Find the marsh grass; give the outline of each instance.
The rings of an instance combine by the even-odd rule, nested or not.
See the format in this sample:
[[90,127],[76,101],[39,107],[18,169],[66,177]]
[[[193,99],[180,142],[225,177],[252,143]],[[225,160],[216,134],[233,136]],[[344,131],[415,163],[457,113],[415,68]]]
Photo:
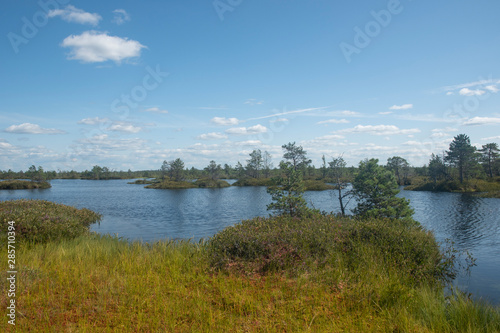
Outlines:
[[[16,302],[18,311],[15,328],[0,320],[0,332],[41,332],[496,332],[500,331],[500,315],[497,308],[473,301],[459,292],[449,297],[443,297],[442,282],[450,268],[437,249],[432,235],[410,221],[405,222],[341,220],[327,216],[305,220],[281,218],[249,220],[228,228],[210,239],[196,243],[191,241],[162,241],[150,244],[131,242],[114,237],[89,233],[73,238],[34,243],[19,244],[16,251],[18,273]],[[0,307],[5,309],[8,301],[6,293],[1,293]],[[1,260],[1,272],[7,272],[7,260]],[[6,291],[7,281],[2,275],[0,288]]]

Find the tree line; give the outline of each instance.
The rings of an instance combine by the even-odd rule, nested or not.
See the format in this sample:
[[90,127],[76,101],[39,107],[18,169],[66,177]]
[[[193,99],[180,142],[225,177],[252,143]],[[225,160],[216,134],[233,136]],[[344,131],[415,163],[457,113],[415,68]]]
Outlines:
[[[93,179],[97,180],[116,179],[151,178],[170,179],[176,181],[187,179],[197,179],[207,177],[215,180],[220,178],[231,179],[253,178],[257,179],[274,177],[279,174],[280,166],[274,167],[270,153],[256,148],[249,154],[249,158],[242,163],[238,161],[234,167],[228,164],[220,165],[213,160],[205,167],[201,169],[193,168],[186,168],[185,163],[179,158],[163,162],[159,170],[127,171],[117,171],[104,166],[95,165],[92,169],[79,172],[73,170],[69,171],[45,171],[42,166],[31,165],[28,170],[15,172],[11,170],[0,171],[0,179],[30,179],[34,181],[39,181],[55,179]],[[428,163],[421,167],[411,166],[407,160],[399,156],[391,156],[383,167],[393,172],[399,185],[409,185],[413,178],[420,176],[428,177],[435,182],[442,180],[457,180],[461,183],[472,178],[489,179],[500,176],[500,151],[497,143],[487,143],[479,149],[471,145],[469,136],[460,133],[450,142],[449,149],[439,154],[432,154]],[[345,161],[341,156],[327,158],[322,156],[322,165],[317,169],[303,153],[303,148],[293,143],[284,144],[286,150],[284,158],[292,164],[296,170],[300,170],[304,179],[311,179],[340,182],[352,182],[359,167],[347,167]]]

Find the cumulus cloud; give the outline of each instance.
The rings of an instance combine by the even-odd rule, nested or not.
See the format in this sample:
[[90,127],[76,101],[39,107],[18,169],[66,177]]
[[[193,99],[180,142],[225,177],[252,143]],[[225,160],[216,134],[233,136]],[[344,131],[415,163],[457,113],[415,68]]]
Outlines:
[[115,123],[108,127],[107,130],[116,132],[131,133],[137,133],[141,131],[143,129],[140,127],[136,126],[132,124],[122,123]]
[[93,118],[85,118],[79,121],[78,120],[78,124],[91,125],[96,125],[101,123],[105,123],[111,121],[107,118],[102,118],[97,117]]
[[465,121],[464,121],[463,125],[469,126],[480,125],[499,124],[500,124],[500,118],[498,117],[474,117]]
[[375,135],[400,135],[411,134],[420,132],[420,130],[415,128],[413,129],[400,129],[396,126],[392,125],[357,125],[355,127],[338,131],[338,133],[352,134],[353,133],[365,133]]
[[40,126],[36,124],[26,123],[22,123],[24,124],[16,125],[12,125],[5,129],[5,132],[11,133],[22,134],[64,134],[67,133],[61,130],[49,128],[43,128]]
[[84,138],[77,140],[77,144],[73,147],[82,155],[86,155],[93,154],[98,155],[107,154],[107,152],[124,151],[138,151],[146,149],[146,140],[138,138],[128,139],[115,139],[111,138],[106,134],[98,134],[100,135],[95,135],[90,138]]
[[225,131],[227,134],[238,135],[249,135],[261,133],[265,133],[269,130],[264,126],[259,124],[254,126],[249,127],[245,127],[231,128]]
[[71,35],[65,38],[60,46],[67,47],[71,49],[68,59],[76,60],[80,60],[85,63],[105,62],[106,61],[111,60],[118,63],[125,59],[139,57],[142,49],[147,47],[137,41],[110,35],[95,31],[87,31],[79,35]]
[[117,9],[113,11],[114,16],[112,22],[118,25],[120,25],[128,21],[130,21],[130,15],[123,9]]
[[158,107],[153,107],[143,110],[143,112],[147,112],[161,114],[168,114],[168,112],[167,110],[163,110]]
[[483,90],[478,89],[472,90],[468,88],[462,88],[461,90],[460,88],[459,94],[463,96],[479,96],[484,94],[486,92]]
[[404,110],[411,109],[413,108],[413,104],[405,104],[401,105],[394,105],[389,108],[391,110]]
[[328,119],[330,120],[326,120],[317,122],[317,124],[344,124],[349,123],[349,121],[345,119]]
[[211,123],[215,124],[216,125],[229,126],[234,125],[238,125],[240,122],[241,121],[236,118],[231,118],[219,117],[215,117],[211,119]]
[[67,5],[64,9],[55,9],[51,10],[46,14],[50,18],[60,16],[64,21],[82,24],[88,24],[96,26],[102,18],[99,14],[86,12],[71,5]]
[[197,137],[198,139],[203,140],[214,140],[223,139],[227,139],[227,135],[225,135],[221,133],[212,132],[212,133],[203,134]]

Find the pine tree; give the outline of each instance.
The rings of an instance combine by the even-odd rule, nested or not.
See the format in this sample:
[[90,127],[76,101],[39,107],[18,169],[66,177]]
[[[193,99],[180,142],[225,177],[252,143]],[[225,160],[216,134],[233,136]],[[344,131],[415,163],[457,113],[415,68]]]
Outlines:
[[357,215],[364,217],[382,217],[399,219],[411,217],[414,211],[410,207],[407,199],[395,197],[399,192],[398,184],[394,175],[392,172],[378,165],[378,159],[362,160],[359,165],[359,171],[353,182],[353,193],[358,202],[357,206],[353,212]]

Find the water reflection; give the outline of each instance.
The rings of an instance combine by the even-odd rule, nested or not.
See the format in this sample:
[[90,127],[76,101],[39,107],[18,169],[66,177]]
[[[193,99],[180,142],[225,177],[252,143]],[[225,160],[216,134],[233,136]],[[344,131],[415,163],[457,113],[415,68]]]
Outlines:
[[[53,180],[51,189],[37,190],[0,191],[0,200],[27,199],[42,199],[80,207],[85,207],[103,214],[103,219],[100,225],[92,226],[92,230],[103,233],[117,234],[129,239],[152,241],[168,238],[195,238],[210,237],[219,231],[244,219],[270,215],[266,208],[271,201],[265,187],[234,187],[215,189],[159,190],[147,189],[140,185],[130,185],[124,180],[96,181],[70,180]],[[496,303],[500,302],[500,199],[479,198],[463,194],[402,191],[399,195],[408,198],[415,211],[414,218],[420,222],[428,229],[433,231],[438,241],[442,242],[448,238],[453,240],[459,250],[469,250],[477,260],[478,266],[473,268],[471,277],[461,277],[456,282],[460,287],[480,296],[486,297]],[[305,192],[305,200],[316,208],[329,212],[339,212],[339,205],[336,191],[325,191],[321,192]],[[351,202],[346,210],[354,209],[355,203]]]

